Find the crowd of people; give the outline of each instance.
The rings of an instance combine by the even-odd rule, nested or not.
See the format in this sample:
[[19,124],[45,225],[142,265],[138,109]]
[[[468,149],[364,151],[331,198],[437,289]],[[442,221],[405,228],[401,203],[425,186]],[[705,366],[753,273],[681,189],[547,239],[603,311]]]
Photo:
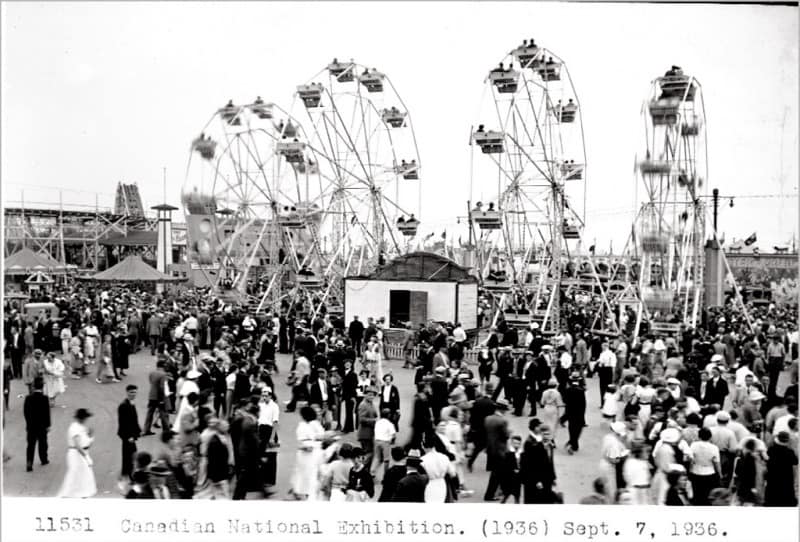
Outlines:
[[[278,492],[299,500],[425,502],[455,502],[472,493],[467,476],[484,450],[489,478],[482,499],[542,504],[563,502],[553,456],[560,446],[569,454],[590,453],[581,442],[589,408],[600,409],[604,422],[594,492],[580,501],[587,504],[725,504],[789,506],[797,505],[797,378],[798,336],[792,312],[772,306],[751,311],[749,317],[731,307],[707,311],[697,329],[685,328],[670,336],[644,330],[636,338],[625,325],[621,334],[590,333],[591,315],[584,306],[567,304],[564,328],[553,337],[540,332],[536,324],[520,329],[499,318],[486,336],[470,337],[459,323],[430,323],[404,329],[400,342],[404,366],[414,370],[414,390],[399,389],[386,361],[388,341],[383,322],[372,319],[346,321],[323,311],[315,315],[287,304],[257,315],[198,289],[156,295],[124,288],[103,290],[77,285],[51,296],[58,313],[30,315],[7,302],[4,313],[5,348],[4,391],[8,409],[10,383],[18,379],[29,389],[23,408],[27,431],[26,466],[30,472],[37,447],[41,464],[48,464],[47,434],[51,409],[66,388],[64,379],[94,378],[96,386],[125,382],[131,354],[143,350],[156,358],[156,368],[149,374],[144,424],[140,425],[136,402],[139,387],[129,383],[117,411],[117,435],[121,442],[120,489],[127,498],[245,498],[256,493],[266,497]],[[94,437],[87,422],[93,413],[79,408],[68,432],[67,474],[59,495],[85,497],[96,491],[90,451]],[[277,488],[279,425],[286,412],[298,412],[295,449],[290,488]],[[160,429],[159,453],[139,451],[136,443],[155,434]],[[278,398],[274,381],[283,371],[291,394]],[[527,433],[512,432],[512,417],[528,416]],[[410,420],[401,419],[401,401],[410,405]],[[790,383],[779,387],[779,377],[788,371]]]

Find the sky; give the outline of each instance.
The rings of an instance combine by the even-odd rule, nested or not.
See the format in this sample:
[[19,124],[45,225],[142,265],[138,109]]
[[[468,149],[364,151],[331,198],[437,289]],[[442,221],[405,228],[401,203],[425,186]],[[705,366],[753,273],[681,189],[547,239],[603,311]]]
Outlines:
[[423,230],[467,236],[454,222],[465,213],[470,183],[469,134],[486,94],[484,82],[487,72],[524,39],[533,38],[565,60],[582,107],[588,169],[586,239],[619,249],[631,231],[637,185],[633,161],[645,149],[641,110],[652,80],[675,63],[701,82],[706,112],[709,188],[718,187],[723,196],[735,196],[732,209],[724,198],[719,229],[729,239],[746,237],[757,230],[761,247],[789,243],[798,226],[798,9],[793,7],[702,5],[417,2],[411,3],[45,3],[23,2],[2,4],[2,178],[4,204],[37,202],[111,205],[117,181],[138,183],[146,207],[164,200],[162,177],[166,166],[168,201],[177,205],[185,179],[190,143],[218,107],[230,99],[241,104],[258,95],[289,109],[296,84],[307,82],[337,56],[385,71],[411,114],[423,169]]

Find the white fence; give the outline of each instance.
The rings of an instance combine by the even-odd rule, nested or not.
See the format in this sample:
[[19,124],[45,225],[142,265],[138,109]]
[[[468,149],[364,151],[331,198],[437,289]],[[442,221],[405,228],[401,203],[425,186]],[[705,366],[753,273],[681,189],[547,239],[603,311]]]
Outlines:
[[[386,343],[385,348],[385,353],[388,359],[404,359],[405,356],[403,344],[397,343]],[[468,363],[477,364],[478,350],[469,348],[464,351],[464,360]],[[411,355],[411,359],[415,361],[419,358],[419,347],[415,346],[412,351]]]

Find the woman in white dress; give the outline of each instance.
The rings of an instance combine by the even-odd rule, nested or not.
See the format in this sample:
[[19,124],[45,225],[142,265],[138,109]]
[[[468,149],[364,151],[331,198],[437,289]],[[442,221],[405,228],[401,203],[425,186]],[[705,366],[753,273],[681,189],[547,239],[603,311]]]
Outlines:
[[317,500],[319,484],[319,468],[322,461],[322,442],[325,432],[323,426],[317,419],[317,415],[313,408],[306,406],[299,411],[303,420],[297,425],[296,436],[299,448],[297,452],[291,490],[295,498],[299,500]]
[[553,442],[555,442],[558,429],[560,425],[560,418],[562,410],[564,406],[563,398],[557,388],[559,383],[555,378],[551,378],[548,383],[548,388],[542,394],[540,401],[542,407],[542,411],[539,417],[543,424],[551,428]]
[[45,392],[50,401],[50,405],[54,406],[56,397],[65,391],[64,378],[65,370],[65,366],[62,360],[58,358],[52,352],[48,354],[43,363]]
[[66,460],[67,468],[65,477],[57,496],[69,498],[86,498],[94,496],[97,492],[96,482],[93,470],[93,462],[89,454],[89,450],[93,442],[92,431],[86,424],[86,420],[92,415],[89,411],[80,407],[75,414],[75,419],[70,425],[67,432],[67,442],[68,448]]
[[425,442],[424,446],[426,453],[421,457],[422,464],[428,477],[428,482],[425,488],[424,497],[425,503],[445,503],[447,500],[447,486],[446,475],[455,476],[455,469],[448,456],[436,451],[432,442]]

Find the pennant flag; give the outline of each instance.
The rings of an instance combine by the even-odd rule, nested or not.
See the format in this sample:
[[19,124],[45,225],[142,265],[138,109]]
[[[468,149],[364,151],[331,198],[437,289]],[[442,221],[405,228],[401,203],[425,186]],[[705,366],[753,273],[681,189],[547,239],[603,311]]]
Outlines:
[[442,232],[441,237],[442,239],[446,239],[446,230]]
[[424,239],[424,241],[426,241],[432,238],[435,235],[432,231],[431,233],[427,235]]
[[753,244],[757,241],[757,236],[755,232],[747,238],[744,242],[745,246],[749,246]]
[[590,254],[594,255],[595,253],[595,248],[596,248],[594,244],[590,246],[588,250]]

